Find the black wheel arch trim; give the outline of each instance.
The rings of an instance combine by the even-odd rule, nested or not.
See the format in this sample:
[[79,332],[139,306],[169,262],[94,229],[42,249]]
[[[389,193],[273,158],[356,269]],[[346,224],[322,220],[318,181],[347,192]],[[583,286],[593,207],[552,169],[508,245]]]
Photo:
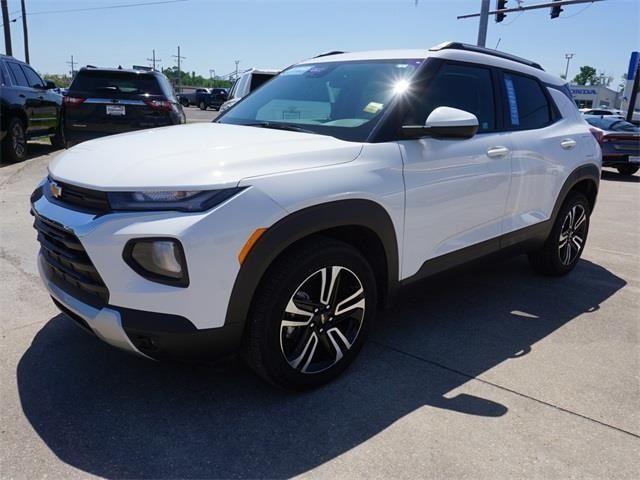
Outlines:
[[587,164],[578,167],[571,172],[563,184],[556,200],[551,216],[552,223],[554,223],[560,209],[564,203],[568,194],[576,185],[585,180],[591,180],[594,184],[595,190],[593,200],[591,207],[592,211],[595,204],[599,187],[600,177],[600,169],[594,164]]
[[386,298],[390,298],[398,285],[399,269],[398,245],[393,222],[384,207],[374,201],[361,199],[349,199],[330,202],[305,208],[292,213],[277,222],[267,230],[253,247],[243,263],[234,283],[227,310],[225,325],[244,323],[247,317],[253,296],[267,270],[281,253],[298,241],[315,234],[341,227],[363,227],[372,231],[380,240],[386,256],[387,294]]

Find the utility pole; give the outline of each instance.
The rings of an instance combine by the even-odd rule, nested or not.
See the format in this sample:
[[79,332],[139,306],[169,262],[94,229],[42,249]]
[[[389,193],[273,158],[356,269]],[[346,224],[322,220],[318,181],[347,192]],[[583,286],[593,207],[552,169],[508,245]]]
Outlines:
[[568,74],[569,66],[571,59],[576,55],[573,53],[566,53],[565,55],[566,63],[566,67],[564,77],[564,79],[568,81]]
[[486,47],[486,41],[488,24],[488,20],[490,5],[490,0],[482,0],[481,7],[479,27],[478,34],[477,46],[482,47]]
[[179,93],[182,90],[180,89],[181,83],[181,61],[182,59],[186,59],[186,57],[181,56],[180,51],[180,46],[178,46],[178,52],[177,56],[173,55],[174,58],[177,58],[177,68],[178,66],[177,79],[176,89]]
[[239,78],[238,77],[238,66],[240,62],[239,60],[235,60],[235,79]]
[[152,67],[155,72],[156,70],[156,63],[158,63],[162,60],[158,58],[156,58],[155,53],[155,49],[153,49],[152,52],[152,58],[147,58],[146,60],[150,62],[152,62]]
[[210,76],[210,80],[215,80],[215,69],[211,69],[209,70]]
[[28,35],[27,20],[27,16],[25,4],[25,0],[21,0],[22,19],[23,27],[24,44],[25,54],[25,61],[28,65],[30,63],[29,54]]
[[65,62],[71,66],[71,76],[73,80],[73,78],[75,74],[75,66],[74,57],[75,56],[71,55],[71,60],[67,62]]
[[12,56],[11,32],[10,31],[10,22],[8,10],[7,0],[0,0],[1,7],[2,11],[2,15],[4,31],[4,35],[5,47],[6,55]]

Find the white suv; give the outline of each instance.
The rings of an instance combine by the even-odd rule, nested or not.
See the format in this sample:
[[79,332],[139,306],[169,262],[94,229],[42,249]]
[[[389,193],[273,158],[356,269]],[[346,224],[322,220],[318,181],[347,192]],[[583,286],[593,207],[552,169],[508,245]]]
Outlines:
[[211,124],[193,124],[147,130],[83,143],[58,156],[30,200],[41,247],[39,265],[42,278],[55,303],[75,321],[111,345],[154,359],[228,354],[239,350],[252,368],[274,384],[297,389],[323,384],[343,371],[358,353],[379,308],[389,305],[399,287],[479,257],[497,252],[527,253],[536,271],[557,276],[571,271],[583,251],[599,184],[602,154],[561,79],[544,72],[538,65],[509,55],[450,42],[431,49],[339,54],[308,60],[289,68]]

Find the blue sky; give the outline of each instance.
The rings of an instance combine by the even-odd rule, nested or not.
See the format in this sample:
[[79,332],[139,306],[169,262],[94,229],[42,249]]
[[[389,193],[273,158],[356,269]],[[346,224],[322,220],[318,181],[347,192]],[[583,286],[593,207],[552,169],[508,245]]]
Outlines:
[[[62,73],[70,69],[66,63],[72,53],[80,65],[118,66],[146,65],[154,47],[163,67],[174,65],[178,44],[185,58],[182,69],[208,76],[211,68],[219,75],[230,73],[235,69],[234,60],[240,60],[240,69],[252,67],[284,67],[320,52],[331,50],[351,51],[392,48],[426,48],[446,40],[453,40],[476,43],[478,19],[456,20],[457,15],[479,11],[480,0],[419,0],[417,7],[412,0],[188,0],[180,3],[83,12],[53,13],[37,13],[50,11],[148,2],[153,0],[27,0],[27,10],[34,13],[29,19],[31,62],[41,73]],[[538,61],[546,70],[556,74],[564,73],[566,52],[576,53],[569,70],[570,79],[576,74],[579,66],[588,64],[613,76],[615,87],[627,67],[630,51],[640,49],[640,0],[608,0],[599,3],[568,6],[558,19],[550,20],[548,9],[508,15],[504,22],[497,24],[490,19],[487,46],[494,48],[500,39],[499,49]],[[22,29],[19,21],[11,24],[14,55],[23,59]],[[20,0],[8,0],[13,19],[20,14]],[[525,0],[524,4],[539,4],[542,0]],[[508,7],[515,6],[517,0],[509,0]]]

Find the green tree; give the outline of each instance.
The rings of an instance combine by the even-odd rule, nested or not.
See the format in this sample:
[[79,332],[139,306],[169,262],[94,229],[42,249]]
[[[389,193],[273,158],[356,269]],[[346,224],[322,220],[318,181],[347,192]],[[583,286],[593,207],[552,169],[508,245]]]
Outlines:
[[588,65],[580,67],[580,73],[575,76],[573,82],[579,85],[597,85],[599,82],[596,69]]
[[44,81],[51,81],[55,83],[56,87],[64,88],[68,88],[71,82],[71,77],[67,75],[63,74],[62,75],[58,74],[45,74],[41,76],[46,80]]

